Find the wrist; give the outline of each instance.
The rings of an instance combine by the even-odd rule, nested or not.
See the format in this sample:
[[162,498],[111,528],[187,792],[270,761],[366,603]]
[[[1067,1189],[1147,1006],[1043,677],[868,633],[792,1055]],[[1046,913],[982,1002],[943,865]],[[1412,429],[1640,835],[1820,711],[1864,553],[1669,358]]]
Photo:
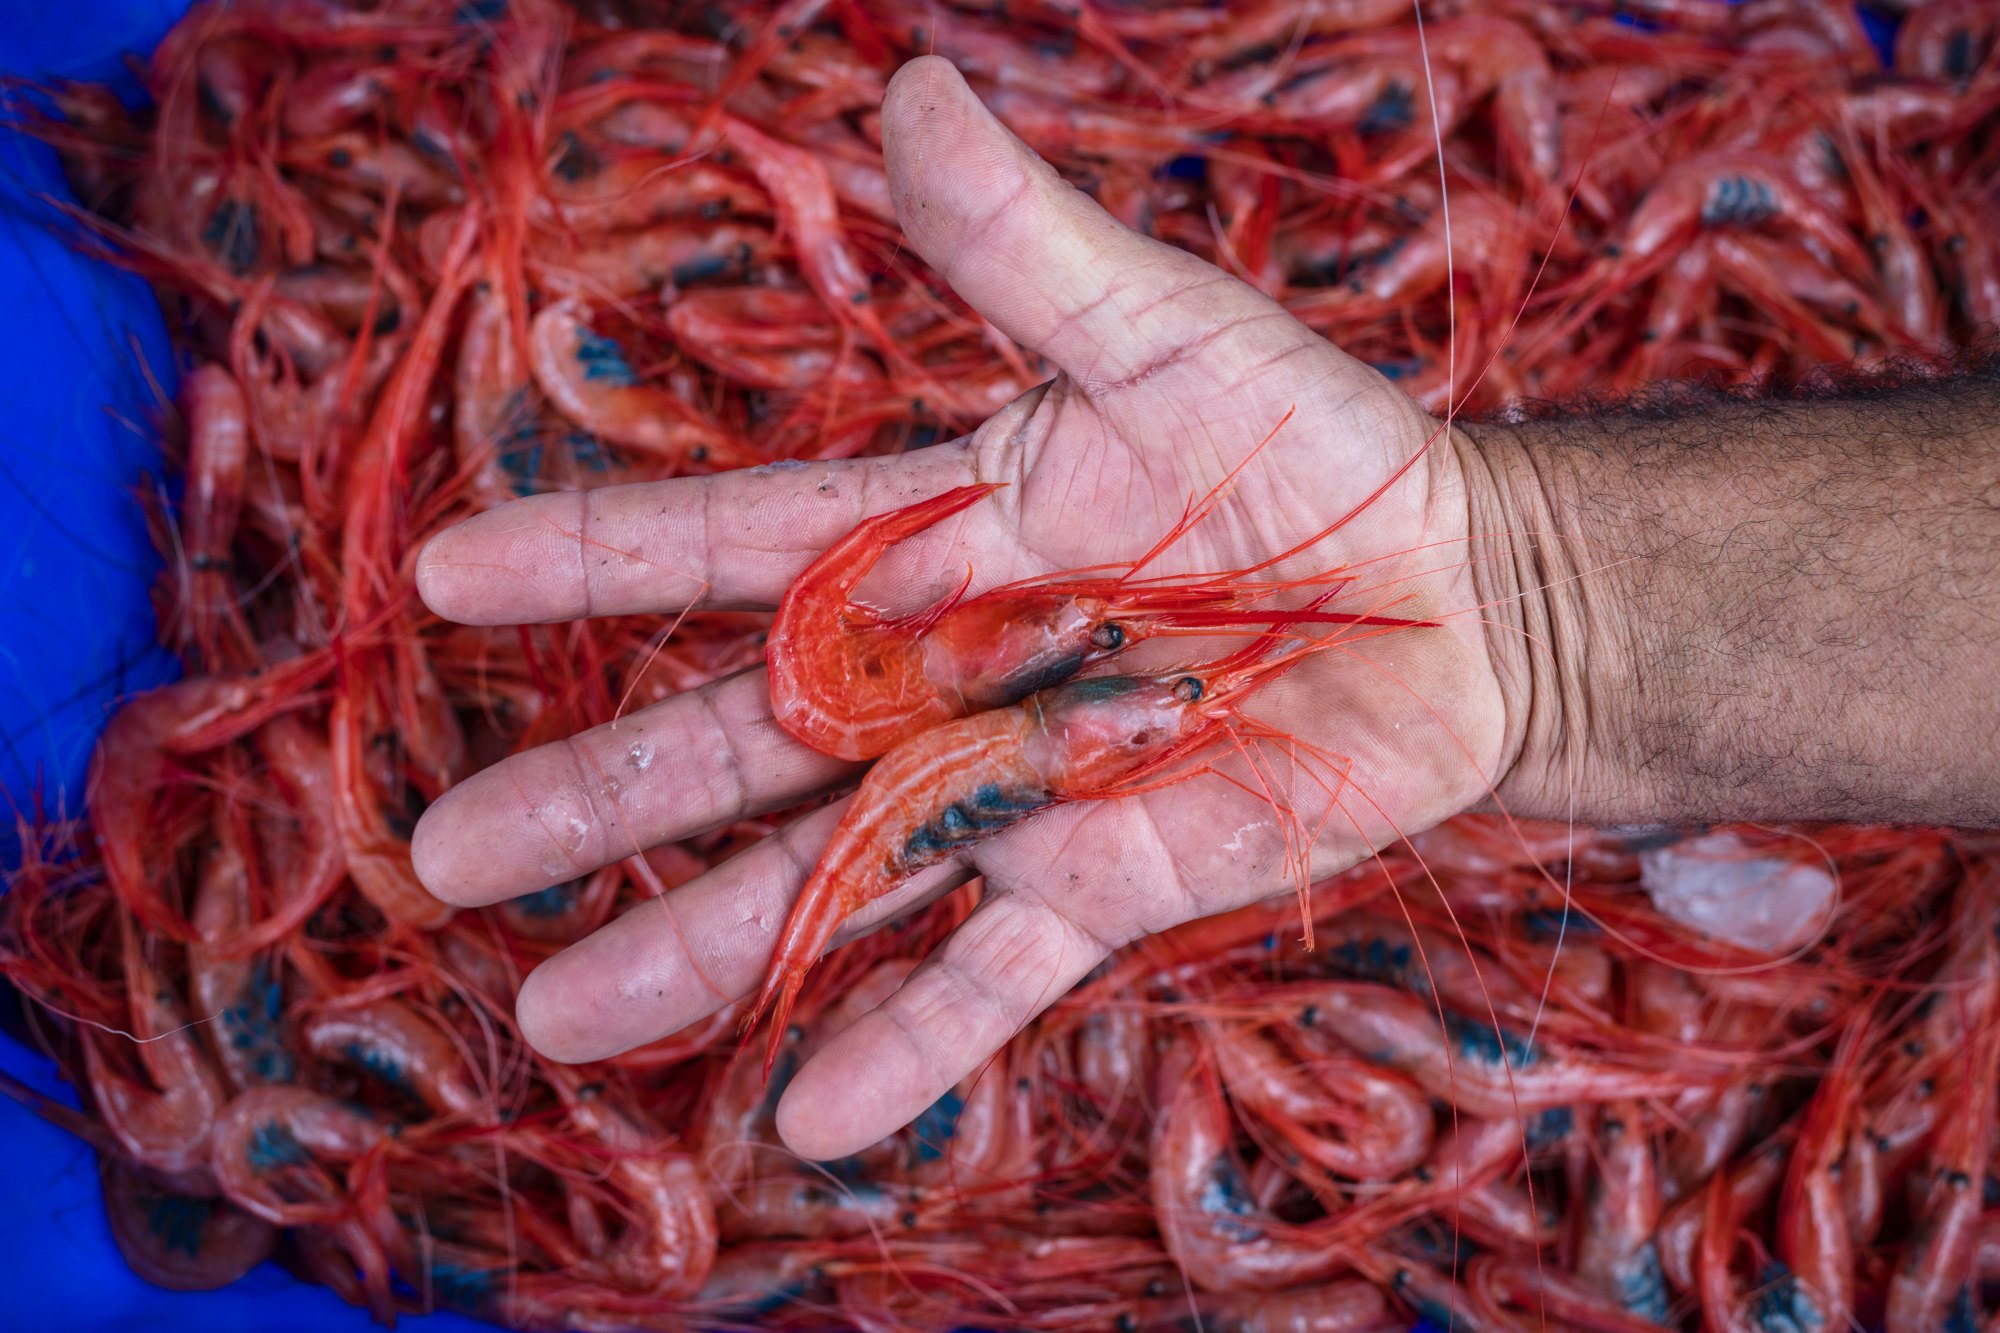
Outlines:
[[[1505,713],[1504,742],[1494,788],[1501,806],[1518,817],[1613,821],[1645,809],[1651,794],[1625,756],[1625,724],[1641,649],[1630,637],[1643,621],[1628,612],[1635,591],[1622,552],[1605,548],[1581,524],[1588,487],[1571,451],[1531,447],[1529,432],[1500,423],[1455,424],[1450,436],[1464,486],[1472,583]],[[1589,508],[1602,509],[1607,497],[1588,495]]]

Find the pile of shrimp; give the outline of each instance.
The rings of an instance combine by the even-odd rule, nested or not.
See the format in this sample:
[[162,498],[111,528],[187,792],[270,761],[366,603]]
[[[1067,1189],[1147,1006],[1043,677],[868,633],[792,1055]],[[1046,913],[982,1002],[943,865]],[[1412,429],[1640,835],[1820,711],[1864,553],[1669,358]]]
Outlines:
[[[663,28],[613,0],[239,0],[197,5],[145,65],[146,108],[79,84],[9,90],[11,121],[60,153],[80,202],[61,221],[79,244],[155,283],[186,362],[167,435],[181,499],[154,514],[167,565],[159,621],[186,678],[126,703],[104,732],[81,825],[29,824],[0,909],[0,969],[28,1000],[23,1036],[58,1056],[85,1109],[11,1090],[97,1147],[112,1230],[134,1270],[169,1288],[219,1287],[270,1258],[379,1317],[448,1308],[517,1328],[954,1327],[1368,1331],[1431,1322],[1484,1329],[1979,1328],[2000,1278],[1994,1098],[2000,1082],[2000,846],[1946,830],[1581,830],[1464,816],[1311,891],[1311,952],[1291,900],[1193,924],[1126,949],[905,1131],[840,1163],[801,1162],[775,1134],[776,1096],[816,1045],[892,991],[977,903],[977,883],[836,951],[805,976],[769,1047],[740,1041],[734,1011],[597,1065],[556,1065],[523,1043],[512,1010],[522,977],[562,947],[770,833],[795,812],[741,821],[506,904],[454,914],[417,883],[408,840],[421,809],[474,770],[762,661],[769,617],[715,612],[498,630],[440,624],[413,594],[413,552],[443,526],[525,494],[916,447],[966,431],[1047,372],[964,305],[901,244],[879,151],[883,85],[909,55],[946,54],[1015,131],[1121,219],[1243,276],[1440,412],[1636,387],[1669,374],[1755,384],[1908,349],[1950,350],[2000,320],[2000,59],[1990,5],[1944,0],[1905,15],[1885,70],[1851,10],[1808,0],[1452,4],[1378,0],[1209,6],[818,0],[694,10]],[[1715,883],[1804,928],[1749,944],[1709,936]]]

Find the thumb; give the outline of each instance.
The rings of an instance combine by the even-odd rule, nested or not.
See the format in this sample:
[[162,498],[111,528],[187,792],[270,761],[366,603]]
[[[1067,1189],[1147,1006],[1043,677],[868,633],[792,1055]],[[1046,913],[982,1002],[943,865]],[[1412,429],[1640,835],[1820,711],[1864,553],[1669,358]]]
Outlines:
[[890,83],[883,103],[883,138],[892,198],[909,242],[967,302],[1012,339],[1042,354],[1087,389],[1136,382],[1244,321],[1283,312],[1263,295],[1196,257],[1128,229],[1077,190],[998,122],[947,60],[927,55],[906,63]]

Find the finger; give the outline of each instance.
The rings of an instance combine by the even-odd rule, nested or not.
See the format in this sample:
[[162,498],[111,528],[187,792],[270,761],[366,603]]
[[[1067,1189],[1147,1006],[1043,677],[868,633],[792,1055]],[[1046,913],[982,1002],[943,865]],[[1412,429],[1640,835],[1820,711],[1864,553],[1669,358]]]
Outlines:
[[974,308],[1013,339],[1042,353],[1088,390],[1143,380],[1223,332],[1283,311],[1260,294],[1192,255],[1131,231],[1062,179],[993,116],[946,59],[922,56],[906,64],[891,81],[882,109],[884,151],[897,215],[912,245]]
[[833,1160],[861,1150],[907,1124],[984,1063],[1034,1016],[1062,995],[1105,957],[1108,949],[1037,897],[1004,893],[981,904],[949,940],[888,999],[835,1036],[795,1076],[777,1107],[777,1128],[787,1147],[812,1160]]
[[[796,821],[683,887],[634,907],[623,916],[544,963],[526,978],[516,1002],[523,1037],[544,1056],[569,1063],[605,1058],[674,1032],[751,993],[762,982],[778,931],[810,869],[845,808],[845,801]],[[967,878],[963,867],[949,863],[932,868],[848,920],[835,940],[838,945]]]
[[664,613],[699,604],[706,608],[770,608],[818,553],[869,515],[896,508],[975,480],[973,442],[961,440],[888,458],[781,464],[714,475],[528,497],[488,511],[435,535],[418,555],[416,584],[427,606],[444,618],[468,624],[546,623],[601,615]]
[[574,737],[509,757],[448,790],[421,818],[412,838],[412,857],[419,879],[440,899],[461,906],[482,906],[561,883],[665,841],[688,837],[753,813],[791,805],[852,775],[856,766],[820,754],[785,734],[772,716],[766,673],[757,668],[680,695]]

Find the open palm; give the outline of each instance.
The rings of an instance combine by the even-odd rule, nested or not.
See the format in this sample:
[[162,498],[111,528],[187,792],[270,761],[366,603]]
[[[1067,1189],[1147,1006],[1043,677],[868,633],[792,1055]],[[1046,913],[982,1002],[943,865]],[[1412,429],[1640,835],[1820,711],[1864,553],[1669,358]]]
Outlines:
[[[1192,256],[1129,232],[1060,179],[993,119],[946,61],[926,57],[900,71],[882,117],[892,188],[910,244],[983,316],[1062,371],[962,440],[896,457],[738,473],[531,499],[493,511],[435,538],[419,564],[422,595],[442,616],[487,625],[676,610],[685,605],[770,607],[818,552],[862,518],[971,481],[1009,482],[995,497],[891,553],[879,582],[911,608],[931,600],[969,564],[978,588],[1055,570],[1133,558],[1296,409],[1217,509],[1154,572],[1239,568],[1291,547],[1361,504],[1427,443],[1437,424],[1376,373],[1327,344],[1254,290]],[[778,1126],[793,1149],[819,1159],[851,1153],[909,1122],[1114,949],[1146,933],[1287,891],[1298,870],[1271,804],[1212,775],[1128,800],[1059,807],[933,869],[850,923],[850,933],[981,873],[988,889],[980,908],[893,997],[827,1044],[790,1083]],[[1251,714],[1347,761],[1344,773],[1264,768],[1317,833],[1311,869],[1328,874],[1479,799],[1501,765],[1505,711],[1469,577],[1466,506],[1452,442],[1442,438],[1373,504],[1286,570],[1352,565],[1382,597],[1411,595],[1396,614],[1443,616],[1439,628],[1400,631],[1320,656],[1258,697]],[[651,845],[796,802],[853,778],[854,767],[810,751],[774,725],[762,670],[719,681],[572,740],[511,758],[446,794],[418,825],[414,852],[423,881],[444,900],[474,906],[538,890]],[[822,810],[552,958],[523,985],[518,1014],[528,1041],[557,1060],[599,1059],[681,1028],[758,986],[780,924],[840,813]],[[1146,645],[1125,666],[1199,651],[1184,642]]]

